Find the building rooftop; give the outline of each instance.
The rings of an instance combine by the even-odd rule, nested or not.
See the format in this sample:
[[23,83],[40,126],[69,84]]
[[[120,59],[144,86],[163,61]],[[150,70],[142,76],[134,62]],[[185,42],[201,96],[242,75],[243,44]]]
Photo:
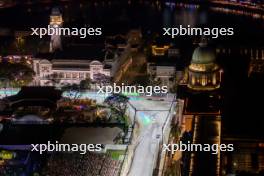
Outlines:
[[104,46],[101,46],[85,44],[72,44],[72,45],[65,47],[64,47],[62,51],[56,51],[53,53],[39,53],[35,55],[35,58],[41,58],[51,60],[56,59],[75,60],[96,60],[103,61],[105,56]]
[[177,70],[183,70],[184,68],[184,64],[182,60],[178,57],[169,57],[165,55],[166,56],[152,56],[148,57],[148,63],[152,63],[156,65],[157,66],[175,66]]
[[[63,93],[59,90],[57,90],[53,87],[22,87],[18,94],[11,96],[5,98],[6,101],[12,104],[17,103],[18,103],[22,105],[24,104],[20,101],[22,100],[26,101],[23,103],[28,104],[30,104],[30,102],[36,103],[37,102],[42,105],[43,103],[40,101],[37,100],[48,100],[52,102],[55,102],[61,98],[61,93]],[[34,101],[35,100],[37,101]]]
[[214,50],[209,47],[205,44],[200,44],[200,46],[195,49],[193,53],[191,63],[196,64],[203,64],[214,63],[216,59],[216,55]]

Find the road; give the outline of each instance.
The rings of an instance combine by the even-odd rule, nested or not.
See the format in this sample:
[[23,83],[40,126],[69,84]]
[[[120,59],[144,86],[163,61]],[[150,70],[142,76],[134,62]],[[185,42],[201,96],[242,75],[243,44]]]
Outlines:
[[[154,100],[150,100],[151,97],[131,97],[129,101],[134,108],[129,110],[133,111],[135,107],[137,109],[136,120],[139,125],[138,129],[139,133],[132,141],[132,145],[135,145],[134,154],[131,164],[130,168],[127,174],[129,176],[151,176],[156,165],[156,160],[158,156],[159,146],[163,138],[162,133],[162,128],[166,122],[170,107],[171,107],[173,96],[169,96],[162,101]],[[97,92],[88,92],[84,94],[83,93],[82,98],[87,98],[94,99],[99,103],[103,101],[107,95],[103,94],[97,94]],[[133,120],[133,117],[129,117]]]
[[130,176],[153,176],[153,171],[156,165],[156,160],[158,156],[159,152],[159,146],[162,141],[162,127],[166,121],[169,109],[171,105],[171,101],[158,101],[148,100],[144,99],[140,101],[131,101],[131,104],[137,108],[135,109],[142,110],[152,110],[150,111],[140,111],[137,113],[136,120],[139,124],[140,132],[139,136],[134,140],[135,142],[131,144],[136,146],[135,148],[134,155],[129,171],[127,175]]
[[[168,96],[164,101],[150,100],[151,97],[131,97],[129,101],[134,108],[137,109],[136,120],[139,125],[139,135],[135,137],[137,138],[132,140],[132,145],[135,145],[134,154],[130,168],[126,175],[131,176],[152,176],[154,170],[156,165],[156,160],[158,156],[160,142],[162,141],[162,127],[165,123],[173,100],[173,96]],[[90,92],[86,94],[85,93],[85,97],[95,99],[99,102],[102,102],[107,95],[99,95],[95,93]],[[132,112],[135,109],[131,109]],[[132,121],[133,117],[130,117]]]

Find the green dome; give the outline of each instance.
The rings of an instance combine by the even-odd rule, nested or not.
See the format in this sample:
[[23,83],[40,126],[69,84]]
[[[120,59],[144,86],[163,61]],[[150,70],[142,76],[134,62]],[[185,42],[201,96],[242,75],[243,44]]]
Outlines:
[[192,57],[191,63],[196,64],[205,64],[214,63],[216,58],[216,56],[215,51],[208,47],[204,45],[201,45],[195,49],[193,54]]

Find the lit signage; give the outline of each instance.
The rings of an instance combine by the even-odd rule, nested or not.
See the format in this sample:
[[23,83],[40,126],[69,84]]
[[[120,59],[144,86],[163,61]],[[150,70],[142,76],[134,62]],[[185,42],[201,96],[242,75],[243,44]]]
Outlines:
[[0,159],[9,160],[15,158],[16,154],[16,153],[3,150],[0,152]]

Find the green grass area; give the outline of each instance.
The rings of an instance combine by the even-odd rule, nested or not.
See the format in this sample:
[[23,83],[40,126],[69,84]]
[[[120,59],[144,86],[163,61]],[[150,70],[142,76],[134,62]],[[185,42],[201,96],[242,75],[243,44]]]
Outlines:
[[129,126],[127,125],[131,124],[129,116],[125,115],[123,116],[125,117],[123,117],[126,125]]
[[110,156],[111,158],[115,160],[119,160],[119,159],[121,155],[125,155],[125,151],[123,150],[107,150],[107,152]]

